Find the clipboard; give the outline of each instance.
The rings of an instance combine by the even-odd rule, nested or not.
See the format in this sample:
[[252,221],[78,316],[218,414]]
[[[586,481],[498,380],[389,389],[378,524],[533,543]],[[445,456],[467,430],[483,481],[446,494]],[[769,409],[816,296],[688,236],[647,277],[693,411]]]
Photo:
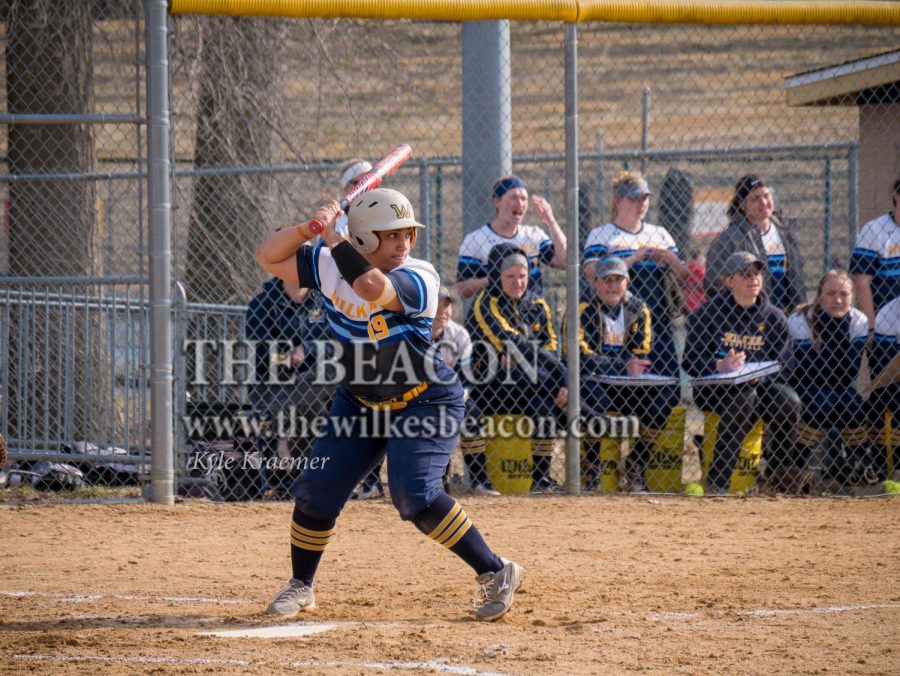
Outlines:
[[636,376],[599,374],[585,377],[585,380],[602,383],[607,385],[629,387],[652,387],[678,385],[681,381],[676,377],[649,373]]
[[762,362],[748,362],[740,369],[733,372],[712,374],[691,379],[691,384],[695,386],[718,385],[735,385],[744,383],[777,373],[781,370],[781,364],[777,361],[764,361]]

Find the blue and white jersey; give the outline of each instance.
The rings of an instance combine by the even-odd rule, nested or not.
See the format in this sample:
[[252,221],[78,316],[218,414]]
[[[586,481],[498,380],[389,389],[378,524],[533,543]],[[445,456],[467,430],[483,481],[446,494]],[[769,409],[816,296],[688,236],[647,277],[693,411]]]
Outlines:
[[874,343],[870,363],[870,369],[873,376],[880,372],[900,350],[900,296],[887,303],[876,315],[874,334]]
[[792,313],[788,319],[788,329],[793,341],[793,353],[790,365],[790,383],[805,401],[810,396],[820,396],[822,388],[853,389],[859,375],[868,338],[868,320],[864,313],[852,307],[848,314],[840,318],[832,317],[820,309],[816,317],[811,307],[805,309]]
[[458,281],[477,278],[484,278],[488,276],[487,262],[490,250],[500,243],[511,244],[522,249],[529,260],[529,289],[539,295],[542,293],[542,277],[541,264],[549,264],[555,255],[555,248],[552,241],[542,228],[532,225],[520,225],[515,236],[507,237],[499,234],[491,228],[491,224],[487,223],[465,236],[460,247],[458,263]]
[[761,234],[761,237],[767,260],[767,266],[773,279],[773,284],[783,283],[786,272],[786,252],[784,243],[778,230],[774,225],[770,224],[766,232]]
[[887,213],[863,225],[851,256],[849,269],[851,273],[869,275],[873,277],[871,285],[874,307],[876,312],[892,299],[900,295],[900,226],[894,221],[891,213]]
[[[431,328],[438,302],[439,277],[431,264],[422,260],[411,258],[387,274],[403,307],[403,312],[390,311],[373,302],[362,300],[341,275],[327,245],[320,244],[314,247],[301,247],[296,256],[298,276],[301,286],[319,290],[323,297],[328,321],[333,335],[344,347],[341,362],[346,370],[348,387],[351,394],[372,401],[389,399],[405,393],[424,382],[453,382],[456,376],[442,361],[439,350],[431,346]],[[426,366],[426,360],[431,360],[432,364]]]
[[[810,312],[808,309],[803,312],[798,311],[791,314],[788,318],[788,328],[794,342],[795,348],[812,346],[813,340]],[[849,314],[849,339],[854,342],[866,343],[868,335],[868,321],[864,313],[855,308],[851,308]]]
[[[588,235],[585,245],[584,258],[585,262],[602,258],[609,255],[625,258],[629,257],[642,248],[669,249],[681,258],[680,253],[670,233],[664,227],[644,222],[638,231],[633,233],[623,229],[610,222],[592,229]],[[631,280],[629,290],[635,295],[643,299],[655,318],[665,314],[664,297],[665,274],[668,268],[659,266],[654,260],[648,259],[634,264],[630,270]]]

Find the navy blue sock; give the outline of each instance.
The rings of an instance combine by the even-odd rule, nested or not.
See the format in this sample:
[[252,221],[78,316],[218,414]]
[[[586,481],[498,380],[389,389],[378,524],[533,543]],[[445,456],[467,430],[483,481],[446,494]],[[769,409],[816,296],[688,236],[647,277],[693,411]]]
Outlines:
[[336,519],[315,519],[304,514],[300,510],[295,504],[291,527],[291,549],[292,577],[301,581],[305,584],[312,586],[314,577],[325,548],[333,535]]
[[442,492],[431,505],[417,514],[412,520],[413,524],[422,532],[457,555],[480,575],[487,572],[496,572],[502,569],[503,564],[499,557],[492,551],[460,505],[452,497]]

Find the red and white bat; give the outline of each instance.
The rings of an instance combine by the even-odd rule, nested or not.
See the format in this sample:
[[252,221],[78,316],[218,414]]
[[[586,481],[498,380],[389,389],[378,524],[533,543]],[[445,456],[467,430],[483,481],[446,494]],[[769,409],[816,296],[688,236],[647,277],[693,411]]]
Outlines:
[[[351,202],[360,195],[379,186],[385,177],[393,173],[408,160],[412,157],[412,148],[407,144],[401,144],[394,148],[373,166],[371,170],[362,175],[358,180],[355,189],[340,201],[341,209],[346,213]],[[309,232],[314,235],[320,234],[324,229],[322,224],[313,218],[308,224]]]

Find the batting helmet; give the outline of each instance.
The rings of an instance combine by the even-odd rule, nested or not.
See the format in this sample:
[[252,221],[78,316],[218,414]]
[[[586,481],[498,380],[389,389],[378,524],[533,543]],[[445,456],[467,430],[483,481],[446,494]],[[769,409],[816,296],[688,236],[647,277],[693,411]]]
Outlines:
[[393,189],[379,188],[364,193],[356,198],[350,206],[348,217],[349,240],[362,253],[370,253],[376,250],[379,244],[378,232],[411,227],[420,228],[424,226],[416,221],[412,206],[407,198],[401,193]]

